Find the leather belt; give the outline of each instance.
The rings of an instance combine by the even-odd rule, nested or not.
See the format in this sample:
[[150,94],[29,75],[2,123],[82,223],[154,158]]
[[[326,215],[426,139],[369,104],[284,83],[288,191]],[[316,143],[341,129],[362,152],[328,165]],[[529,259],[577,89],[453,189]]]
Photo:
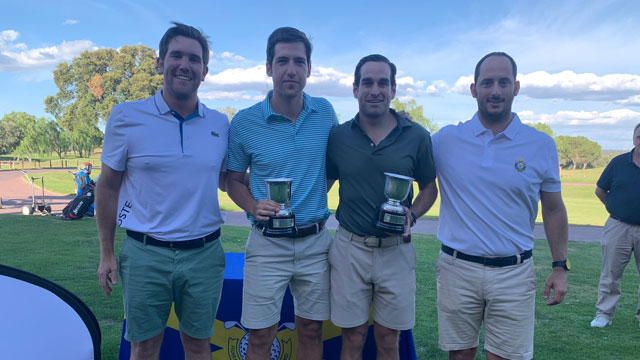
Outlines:
[[216,240],[220,237],[221,231],[222,230],[218,229],[216,231],[203,237],[184,241],[167,241],[159,240],[140,232],[129,230],[125,231],[129,237],[139,242],[154,246],[176,249],[193,249],[203,247],[207,243]]
[[461,259],[467,261],[473,262],[481,264],[485,266],[496,267],[502,267],[520,264],[525,260],[532,257],[532,250],[528,250],[518,255],[509,256],[505,257],[487,257],[470,255],[460,252],[449,247],[445,245],[442,245],[441,250],[445,253],[452,256],[452,257]]
[[[307,225],[300,227],[295,227],[296,231],[295,235],[287,237],[294,238],[299,238],[317,234],[323,229],[326,223],[326,219],[322,221],[318,222]],[[260,222],[255,224],[256,227],[262,230],[265,226],[265,223]]]
[[399,245],[410,242],[411,240],[410,236],[405,238],[400,235],[394,236],[381,237],[373,236],[362,236],[349,231],[343,227],[339,225],[338,232],[339,232],[351,240],[362,243],[368,247],[387,247]]

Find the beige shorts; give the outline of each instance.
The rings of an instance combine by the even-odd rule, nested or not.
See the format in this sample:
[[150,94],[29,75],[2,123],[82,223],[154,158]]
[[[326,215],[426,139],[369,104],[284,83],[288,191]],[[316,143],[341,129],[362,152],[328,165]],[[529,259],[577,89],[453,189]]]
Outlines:
[[385,247],[367,247],[364,243],[349,239],[350,232],[339,226],[329,253],[329,261],[331,265],[331,321],[337,326],[344,328],[356,327],[368,322],[371,304],[373,303],[373,317],[374,321],[390,329],[401,330],[412,329],[415,323],[415,305],[416,283],[415,277],[416,253],[412,243],[406,243]]
[[532,258],[526,260],[521,264],[503,267],[491,267],[455,258],[441,252],[436,264],[439,347],[444,351],[459,350],[477,347],[480,327],[484,321],[485,350],[502,357],[512,359],[531,359],[533,355],[534,318],[536,283],[535,271]]
[[262,236],[262,231],[254,226],[250,232],[246,246],[245,257],[241,324],[247,329],[261,329],[269,327],[279,322],[282,303],[288,284],[294,299],[295,315],[306,319],[323,321],[329,319],[330,313],[329,295],[330,289],[330,270],[327,257],[332,240],[331,234],[325,228],[317,234],[301,238],[275,238]]

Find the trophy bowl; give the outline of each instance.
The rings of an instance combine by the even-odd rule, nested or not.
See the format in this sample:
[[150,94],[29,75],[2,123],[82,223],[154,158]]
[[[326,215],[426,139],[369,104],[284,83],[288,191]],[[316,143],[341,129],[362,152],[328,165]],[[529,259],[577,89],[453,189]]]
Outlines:
[[384,193],[387,199],[381,206],[376,227],[388,233],[397,234],[402,234],[405,230],[405,224],[407,213],[403,208],[401,202],[406,199],[412,187],[413,178],[407,176],[385,172],[385,184]]
[[264,180],[268,199],[278,203],[281,208],[275,216],[271,216],[263,230],[263,235],[271,237],[286,237],[295,235],[296,231],[295,224],[295,216],[287,205],[291,199],[293,178],[272,178]]

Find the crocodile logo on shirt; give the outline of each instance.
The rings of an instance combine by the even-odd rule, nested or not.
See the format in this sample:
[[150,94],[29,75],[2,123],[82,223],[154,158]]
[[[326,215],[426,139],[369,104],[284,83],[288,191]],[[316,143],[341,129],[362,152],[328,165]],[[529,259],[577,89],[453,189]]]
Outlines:
[[523,159],[520,159],[514,164],[516,171],[521,172],[523,172],[526,168],[527,166]]

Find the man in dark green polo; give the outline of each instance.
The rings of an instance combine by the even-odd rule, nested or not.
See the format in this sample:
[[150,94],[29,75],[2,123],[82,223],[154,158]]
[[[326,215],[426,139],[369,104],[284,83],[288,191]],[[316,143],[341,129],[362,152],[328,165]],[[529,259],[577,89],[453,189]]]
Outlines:
[[[418,217],[424,214],[436,200],[435,169],[429,132],[420,125],[404,119],[388,107],[396,92],[396,66],[382,55],[369,55],[360,60],[355,69],[353,92],[359,103],[359,112],[353,119],[331,130],[327,151],[327,175],[329,186],[336,180],[340,181],[340,200],[336,216],[340,224],[329,253],[331,269],[331,321],[342,328],[342,359],[360,359],[367,334],[370,306],[373,301],[374,336],[379,359],[397,359],[399,331],[413,328],[415,321],[415,277],[416,255],[410,240],[410,228]],[[403,203],[407,211],[404,235],[389,235],[375,226],[380,207],[384,201],[385,171],[414,178],[418,182],[419,192],[412,205],[413,191]]]

